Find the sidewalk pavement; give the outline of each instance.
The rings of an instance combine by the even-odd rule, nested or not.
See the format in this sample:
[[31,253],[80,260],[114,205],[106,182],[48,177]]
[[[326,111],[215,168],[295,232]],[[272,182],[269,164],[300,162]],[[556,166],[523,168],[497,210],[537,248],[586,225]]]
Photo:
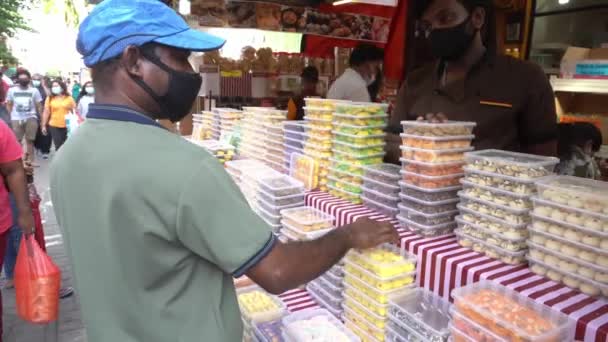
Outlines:
[[[4,342],[86,342],[85,329],[81,317],[78,293],[68,298],[60,300],[60,318],[58,322],[45,326],[33,325],[22,320],[16,315],[15,298],[15,289],[2,290],[4,333]],[[35,184],[41,198],[40,209],[44,227],[47,250],[53,261],[62,269],[62,287],[73,286],[69,259],[64,248],[62,236],[53,211],[49,189],[49,162],[41,159],[36,161],[41,166],[35,169]]]

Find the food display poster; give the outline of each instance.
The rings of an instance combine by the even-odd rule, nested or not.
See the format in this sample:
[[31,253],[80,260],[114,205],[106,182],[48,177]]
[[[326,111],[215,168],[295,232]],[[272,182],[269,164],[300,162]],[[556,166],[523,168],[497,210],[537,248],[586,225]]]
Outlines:
[[317,35],[337,38],[369,41],[379,43],[387,43],[390,29],[390,19],[381,17],[348,13],[325,13],[313,8],[284,5],[268,2],[207,0],[191,0],[191,19],[195,19],[200,26],[211,27],[249,28],[272,31],[295,32],[312,35]]

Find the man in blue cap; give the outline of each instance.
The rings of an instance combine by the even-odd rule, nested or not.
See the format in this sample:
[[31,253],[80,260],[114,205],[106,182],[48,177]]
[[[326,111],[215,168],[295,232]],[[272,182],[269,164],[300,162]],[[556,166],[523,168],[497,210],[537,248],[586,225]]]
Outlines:
[[219,49],[224,44],[223,40],[192,29],[170,8],[157,0],[104,0],[81,24],[77,45],[86,65],[92,68],[96,102],[90,106],[87,120],[64,145],[53,161],[51,179],[52,200],[59,223],[63,229],[78,289],[89,342],[179,342],[199,341],[228,342],[242,341],[242,323],[232,278],[245,274],[269,292],[280,293],[314,279],[338,262],[350,248],[367,248],[398,239],[392,225],[362,219],[351,225],[333,231],[318,240],[289,244],[279,243],[268,225],[252,211],[231,179],[213,156],[160,126],[156,119],[179,120],[187,115],[199,91],[201,78],[188,63],[189,52]]

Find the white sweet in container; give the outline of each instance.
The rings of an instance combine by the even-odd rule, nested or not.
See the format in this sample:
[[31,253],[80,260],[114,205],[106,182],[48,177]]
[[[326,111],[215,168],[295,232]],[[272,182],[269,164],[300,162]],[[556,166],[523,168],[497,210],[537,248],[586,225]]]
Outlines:
[[501,261],[507,264],[515,265],[518,264],[525,263],[525,251],[510,251],[491,244],[485,241],[466,234],[457,229],[454,232],[457,238],[458,242],[462,247],[469,248],[476,252],[483,253],[487,256]]
[[608,215],[591,211],[581,208],[577,208],[534,197],[532,200],[534,204],[534,209],[533,213],[539,217],[549,219],[555,222],[561,222],[574,228],[582,228],[586,231],[590,231],[597,232],[600,236],[605,235],[600,232],[608,232]]
[[361,340],[345,328],[343,324],[326,310],[322,309],[309,309],[290,314],[282,319],[286,340],[296,342],[306,342],[315,340],[337,342],[357,342]]
[[508,206],[514,209],[532,209],[532,202],[529,195],[525,194],[520,194],[507,191],[492,187],[484,186],[471,183],[464,179],[459,180],[463,186],[462,193],[472,198],[477,198],[489,202],[504,206]]
[[399,215],[403,218],[414,222],[420,224],[429,226],[442,224],[450,222],[453,222],[454,218],[458,213],[458,210],[430,214],[418,211],[413,208],[407,206],[402,203],[398,203],[398,208],[400,211]]
[[555,166],[559,163],[559,159],[554,157],[549,157],[499,150],[490,149],[466,153],[467,168],[491,174],[497,174],[527,180],[547,176],[551,174]]
[[509,230],[501,232],[498,232],[487,229],[481,225],[464,221],[461,217],[458,216],[455,218],[458,225],[460,233],[477,238],[497,247],[510,251],[518,251],[526,249],[526,242],[528,235],[526,230],[517,230],[513,231]]
[[443,235],[451,233],[456,226],[456,223],[452,221],[447,222],[434,225],[426,225],[415,222],[403,217],[399,215],[397,217],[402,228],[407,229],[419,235],[426,237],[431,237]]
[[[605,282],[599,282],[593,279],[578,273],[578,268],[573,271],[568,270],[564,268],[564,265],[569,265],[574,264],[559,259],[559,257],[552,255],[544,259],[550,259],[550,262],[542,261],[531,256],[527,256],[531,271],[538,273],[554,281],[562,283],[567,286],[576,289],[585,294],[591,296],[608,296],[608,284]],[[560,263],[558,265],[554,265],[553,257]]]

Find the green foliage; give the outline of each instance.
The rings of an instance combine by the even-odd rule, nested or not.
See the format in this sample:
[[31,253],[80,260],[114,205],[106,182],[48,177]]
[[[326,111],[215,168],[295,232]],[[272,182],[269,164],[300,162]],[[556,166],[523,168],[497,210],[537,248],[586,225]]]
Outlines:
[[2,0],[0,7],[0,39],[13,36],[17,30],[22,29],[28,30],[29,28],[25,20],[22,15],[23,11],[29,6],[31,0]]
[[80,17],[78,9],[78,6],[85,6],[88,0],[42,0],[43,10],[44,8],[45,13],[60,13],[63,15],[65,23],[70,26],[76,27],[80,22]]

